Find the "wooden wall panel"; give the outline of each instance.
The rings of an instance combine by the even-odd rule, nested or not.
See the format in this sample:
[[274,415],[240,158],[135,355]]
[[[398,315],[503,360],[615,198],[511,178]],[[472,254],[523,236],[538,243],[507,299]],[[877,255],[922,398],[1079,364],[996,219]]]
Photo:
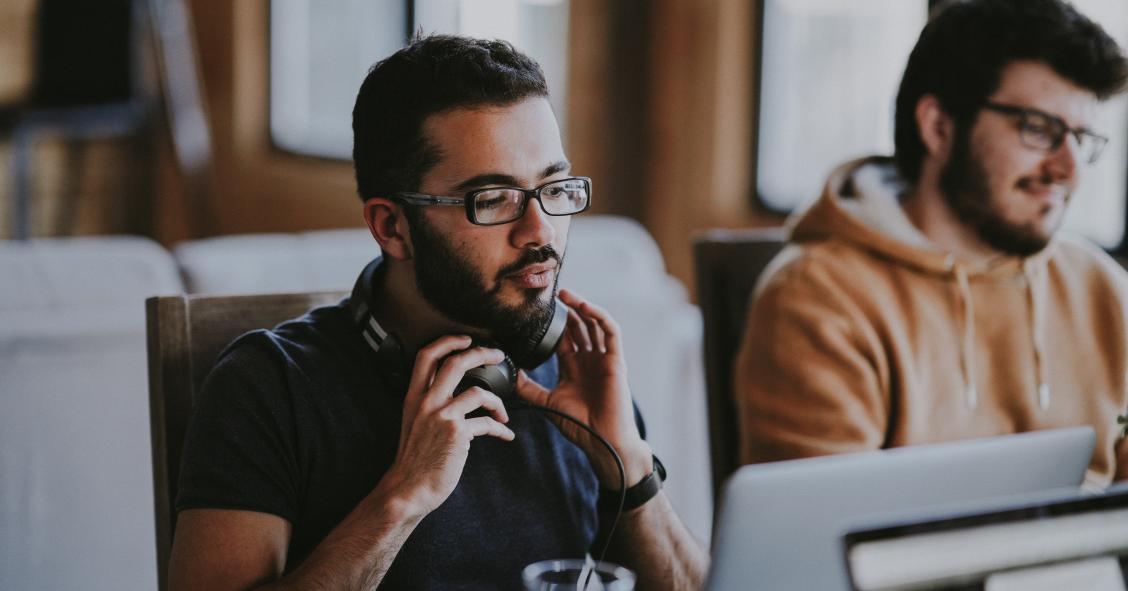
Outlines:
[[206,93],[213,135],[217,188],[213,204],[216,233],[285,232],[324,228],[362,226],[360,202],[355,193],[351,162],[312,158],[287,153],[273,147],[270,142],[268,112],[268,0],[192,0],[192,8],[197,27]]
[[[691,22],[693,34],[685,51],[691,55],[680,62],[683,69],[669,72],[664,86],[655,89],[654,95],[687,95],[685,110],[688,114],[677,131],[685,138],[673,144],[686,147],[681,152],[668,153],[666,160],[654,162],[654,166],[665,169],[675,167],[680,158],[686,163],[677,180],[688,199],[672,194],[656,197],[663,205],[652,226],[660,233],[670,271],[691,285],[690,239],[694,233],[705,228],[779,226],[783,219],[764,211],[754,200],[754,180],[751,174],[755,132],[752,115],[756,108],[755,80],[758,67],[756,31],[756,2],[720,0],[697,2],[690,0],[666,0],[670,7],[662,12],[670,19],[662,27],[677,27],[679,22]],[[660,119],[674,107],[658,108],[654,116]],[[657,63],[666,61],[656,56]]]

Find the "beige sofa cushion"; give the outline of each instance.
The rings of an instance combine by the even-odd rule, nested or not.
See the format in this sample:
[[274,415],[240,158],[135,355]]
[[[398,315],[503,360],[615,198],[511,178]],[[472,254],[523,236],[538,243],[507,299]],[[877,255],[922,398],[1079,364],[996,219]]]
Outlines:
[[156,573],[143,299],[151,295],[177,293],[183,289],[170,255],[158,245],[145,239],[112,237],[32,241],[27,243],[0,242],[0,416],[0,572],[0,589],[155,589]]

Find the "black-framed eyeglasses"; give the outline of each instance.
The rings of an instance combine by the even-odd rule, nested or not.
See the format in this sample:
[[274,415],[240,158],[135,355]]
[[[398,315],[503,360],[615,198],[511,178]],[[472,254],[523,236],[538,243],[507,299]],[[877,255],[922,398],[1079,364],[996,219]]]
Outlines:
[[1066,133],[1074,137],[1082,160],[1087,163],[1096,163],[1109,139],[1084,128],[1071,128],[1062,118],[1036,109],[988,101],[983,104],[984,108],[1004,114],[1018,116],[1020,137],[1023,144],[1028,147],[1048,151],[1056,150],[1065,141]]
[[468,219],[473,224],[486,226],[510,223],[522,217],[530,199],[536,199],[545,213],[552,216],[568,216],[583,212],[590,207],[592,190],[591,181],[589,177],[570,177],[549,182],[532,189],[524,189],[516,187],[494,187],[470,191],[460,198],[409,192],[397,193],[392,197],[410,205],[463,205]]

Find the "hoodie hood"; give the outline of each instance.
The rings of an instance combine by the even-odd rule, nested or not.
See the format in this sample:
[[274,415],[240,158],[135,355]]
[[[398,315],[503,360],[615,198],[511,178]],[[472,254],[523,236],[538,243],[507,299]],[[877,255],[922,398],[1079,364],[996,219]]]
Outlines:
[[978,406],[977,369],[973,352],[976,340],[974,282],[1022,278],[1025,284],[1034,353],[1033,366],[1037,385],[1037,405],[1044,410],[1050,405],[1050,394],[1045,375],[1041,303],[1045,298],[1044,267],[1054,243],[1031,257],[1003,256],[976,265],[962,261],[933,244],[910,220],[900,205],[908,189],[898,174],[892,158],[874,156],[849,162],[836,169],[829,177],[821,197],[806,211],[789,223],[791,240],[798,243],[837,239],[847,241],[883,259],[950,282],[954,307],[962,325],[960,357],[967,405],[971,408]]

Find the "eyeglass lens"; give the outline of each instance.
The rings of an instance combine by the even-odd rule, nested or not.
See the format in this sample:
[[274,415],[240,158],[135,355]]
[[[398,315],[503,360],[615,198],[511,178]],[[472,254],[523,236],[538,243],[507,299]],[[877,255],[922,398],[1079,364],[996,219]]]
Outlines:
[[1049,150],[1055,149],[1060,146],[1062,142],[1072,139],[1075,143],[1082,160],[1089,163],[1096,162],[1107,141],[1103,138],[1087,132],[1074,132],[1061,123],[1033,114],[1026,114],[1021,123],[1022,138],[1027,145],[1034,148]]
[[[515,189],[499,188],[477,192],[474,197],[474,212],[478,224],[494,224],[503,223],[517,219],[524,213],[525,201],[525,193]],[[539,192],[541,206],[548,215],[568,215],[583,211],[587,206],[590,197],[588,187],[584,181],[575,179],[566,179],[542,187]]]

